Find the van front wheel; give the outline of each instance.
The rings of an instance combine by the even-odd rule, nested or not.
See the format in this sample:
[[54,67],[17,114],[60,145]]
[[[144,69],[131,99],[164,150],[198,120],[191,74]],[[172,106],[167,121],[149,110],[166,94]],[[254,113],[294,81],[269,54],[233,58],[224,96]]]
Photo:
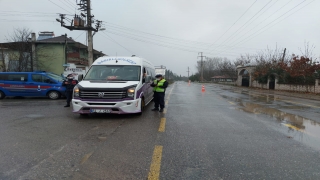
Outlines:
[[52,100],[54,100],[59,99],[61,95],[60,94],[59,92],[55,91],[52,91],[48,92],[47,96]]
[[0,99],[2,99],[6,96],[5,95],[1,90],[0,92]]
[[141,100],[141,104],[140,107],[141,111],[142,112],[138,113],[138,115],[142,115],[143,111],[145,108],[145,102],[143,97]]

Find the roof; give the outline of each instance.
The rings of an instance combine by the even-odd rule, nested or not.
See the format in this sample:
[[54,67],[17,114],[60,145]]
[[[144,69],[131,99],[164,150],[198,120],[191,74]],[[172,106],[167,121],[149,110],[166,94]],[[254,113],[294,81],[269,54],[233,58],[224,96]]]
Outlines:
[[[66,37],[65,39],[65,35],[62,35],[57,37],[46,39],[36,41],[36,43],[50,43],[48,44],[55,43],[65,43]],[[68,43],[71,44],[75,44],[76,47],[83,49],[87,49],[87,46],[81,43],[75,41],[71,38],[68,38],[67,36],[67,45]],[[105,55],[105,54],[97,50],[93,49],[94,54],[101,54]]]
[[[64,44],[66,39],[64,34],[60,36],[51,38],[48,39],[38,40],[34,43],[39,44],[56,44],[54,43],[60,44]],[[83,49],[87,49],[87,46],[81,43],[75,41],[71,38],[67,38],[67,44],[73,44],[77,47]],[[21,43],[22,42],[8,42],[6,43],[0,43],[0,48],[2,44],[4,49],[6,47],[13,49],[14,49],[14,47],[13,45]],[[97,50],[93,49],[93,53],[96,54],[98,54],[105,55],[105,54]],[[31,45],[31,44],[32,43],[28,44]]]
[[44,39],[35,41],[38,43],[65,43],[65,42],[67,38],[67,43],[75,43],[77,42],[72,39],[73,38],[69,38],[67,37],[66,39],[65,35],[61,35],[63,36],[60,36],[52,38]]
[[117,57],[111,56],[113,57],[106,56],[104,56],[99,58],[94,61],[93,65],[129,65],[143,65],[147,67],[152,67],[153,69],[154,65],[151,62],[143,58],[137,57],[127,57],[123,56]]

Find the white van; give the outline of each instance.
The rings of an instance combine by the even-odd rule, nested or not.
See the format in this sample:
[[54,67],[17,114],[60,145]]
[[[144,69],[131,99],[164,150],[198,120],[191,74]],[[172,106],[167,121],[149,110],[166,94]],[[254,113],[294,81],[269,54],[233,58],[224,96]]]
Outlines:
[[155,77],[155,70],[153,65],[151,62],[139,57],[111,57],[105,56],[97,59],[92,65],[84,77],[80,75],[79,78],[80,82],[74,89],[72,104],[74,113],[78,113],[82,115],[94,113],[112,113],[116,114],[137,113],[142,114],[144,108],[153,98],[153,89],[150,85]]

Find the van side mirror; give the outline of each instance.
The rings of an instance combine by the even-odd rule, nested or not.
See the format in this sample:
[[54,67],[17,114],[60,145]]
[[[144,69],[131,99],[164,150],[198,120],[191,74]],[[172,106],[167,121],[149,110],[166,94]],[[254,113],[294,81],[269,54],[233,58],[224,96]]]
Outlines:
[[78,81],[82,81],[83,79],[83,74],[79,74],[81,75],[78,75]]

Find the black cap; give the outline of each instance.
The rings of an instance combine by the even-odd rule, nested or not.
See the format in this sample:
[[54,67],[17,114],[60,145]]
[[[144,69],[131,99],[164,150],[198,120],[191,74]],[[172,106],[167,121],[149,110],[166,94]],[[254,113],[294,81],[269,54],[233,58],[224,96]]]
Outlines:
[[155,77],[158,78],[163,76],[161,74],[157,74]]
[[74,76],[72,74],[68,74],[67,77]]

